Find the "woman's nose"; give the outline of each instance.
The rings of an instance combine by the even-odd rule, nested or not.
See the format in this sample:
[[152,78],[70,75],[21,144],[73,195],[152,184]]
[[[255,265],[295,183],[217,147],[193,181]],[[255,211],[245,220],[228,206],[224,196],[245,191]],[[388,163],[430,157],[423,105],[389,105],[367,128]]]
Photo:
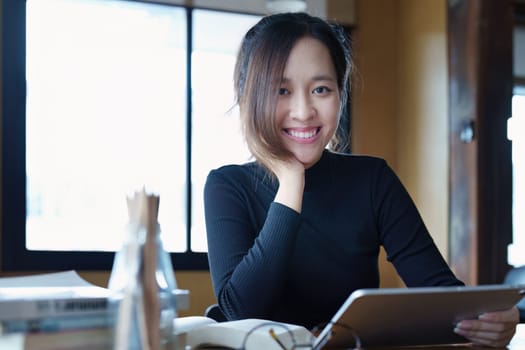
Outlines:
[[290,104],[291,102],[290,111],[290,117],[297,120],[307,120],[311,119],[314,115],[315,111],[311,100],[309,95],[304,94],[295,94],[291,99]]

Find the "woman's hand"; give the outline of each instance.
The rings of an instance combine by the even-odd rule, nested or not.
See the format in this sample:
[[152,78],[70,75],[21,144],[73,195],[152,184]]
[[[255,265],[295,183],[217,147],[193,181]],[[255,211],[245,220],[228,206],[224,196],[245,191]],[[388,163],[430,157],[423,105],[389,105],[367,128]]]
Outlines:
[[515,333],[517,324],[519,323],[519,312],[516,306],[508,310],[495,312],[485,313],[479,316],[478,319],[464,320],[458,323],[455,329],[455,332],[465,337],[475,344],[478,345],[494,347],[506,347]]
[[305,169],[303,164],[294,157],[287,160],[281,160],[273,159],[268,165],[270,169],[275,175],[279,182],[279,187],[274,201],[287,206],[300,213],[302,208],[302,200],[305,180],[304,177]]

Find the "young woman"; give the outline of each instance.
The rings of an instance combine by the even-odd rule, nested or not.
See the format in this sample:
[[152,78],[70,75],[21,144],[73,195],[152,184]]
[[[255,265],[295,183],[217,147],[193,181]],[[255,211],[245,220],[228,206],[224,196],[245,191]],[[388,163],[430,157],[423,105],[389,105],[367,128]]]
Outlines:
[[[429,286],[462,285],[449,268],[437,249],[408,193],[386,162],[378,158],[337,153],[339,119],[346,101],[351,63],[348,41],[342,29],[319,18],[302,13],[266,16],[246,33],[237,58],[234,81],[246,142],[256,160],[250,164],[224,166],[209,173],[204,194],[210,268],[216,296],[221,309],[228,319],[255,317],[303,325],[309,327],[329,321],[351,292],[359,288],[379,287],[378,256],[380,246],[384,246],[389,258],[407,286]],[[456,328],[456,332],[479,344],[494,346],[505,346],[514,334],[519,315],[516,308],[501,312],[488,313],[476,320],[463,320]]]

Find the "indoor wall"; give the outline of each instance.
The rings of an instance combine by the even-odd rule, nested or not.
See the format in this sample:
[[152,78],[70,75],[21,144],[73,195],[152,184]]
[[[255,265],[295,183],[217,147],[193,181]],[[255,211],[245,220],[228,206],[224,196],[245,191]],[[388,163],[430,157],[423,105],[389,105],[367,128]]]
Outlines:
[[[384,157],[398,175],[415,202],[441,253],[447,258],[448,186],[447,82],[446,0],[419,1],[415,0],[360,0],[357,5],[357,27],[355,41],[357,71],[354,79],[352,129],[352,147],[354,153],[368,154]],[[382,286],[398,286],[402,285],[394,269],[382,256],[381,265]]]

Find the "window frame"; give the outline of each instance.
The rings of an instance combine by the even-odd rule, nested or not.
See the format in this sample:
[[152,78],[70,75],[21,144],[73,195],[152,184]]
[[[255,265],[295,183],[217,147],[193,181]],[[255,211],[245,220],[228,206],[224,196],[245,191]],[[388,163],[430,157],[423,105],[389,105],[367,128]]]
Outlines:
[[[1,131],[1,193],[1,251],[0,262],[2,271],[20,271],[65,270],[71,269],[78,270],[107,271],[112,269],[115,252],[89,251],[33,251],[26,249],[26,199],[27,195],[26,182],[26,32],[26,1],[12,0],[1,0],[1,7],[1,77],[0,115]],[[175,270],[209,270],[207,252],[191,252],[191,209],[186,209],[186,239],[187,251],[180,253],[169,253]],[[189,93],[186,97],[187,108],[186,139],[187,146],[186,189],[187,208],[192,203],[191,178],[192,97]],[[191,87],[192,21],[192,10],[197,7],[163,4],[184,8],[186,12],[187,40],[187,70],[186,85]],[[350,95],[341,122],[345,134],[350,139],[351,120]],[[220,12],[251,14],[255,13],[218,10],[213,10]],[[350,36],[351,27],[345,27]],[[345,151],[350,152],[349,141]],[[147,0],[129,0],[133,1],[152,2]]]
[[[26,235],[26,198],[27,194],[26,183],[26,100],[26,1],[3,0],[2,5],[2,115],[1,145],[2,155],[2,216],[1,225],[2,247],[1,262],[3,271],[64,270],[68,269],[83,270],[111,270],[115,252],[73,251],[33,251],[25,248]],[[187,248],[185,252],[170,254],[173,266],[177,270],[209,270],[207,253],[191,251],[191,225],[186,225]],[[186,9],[188,50],[187,55],[187,84],[191,84],[191,49],[192,7],[178,6]],[[187,146],[187,163],[186,178],[191,179],[190,157],[191,153],[191,122],[187,122],[186,138]],[[191,121],[191,94],[188,94],[186,102],[188,106],[186,118]],[[191,203],[190,181],[186,181],[186,189],[187,203]],[[187,223],[190,223],[191,211],[186,209]]]

